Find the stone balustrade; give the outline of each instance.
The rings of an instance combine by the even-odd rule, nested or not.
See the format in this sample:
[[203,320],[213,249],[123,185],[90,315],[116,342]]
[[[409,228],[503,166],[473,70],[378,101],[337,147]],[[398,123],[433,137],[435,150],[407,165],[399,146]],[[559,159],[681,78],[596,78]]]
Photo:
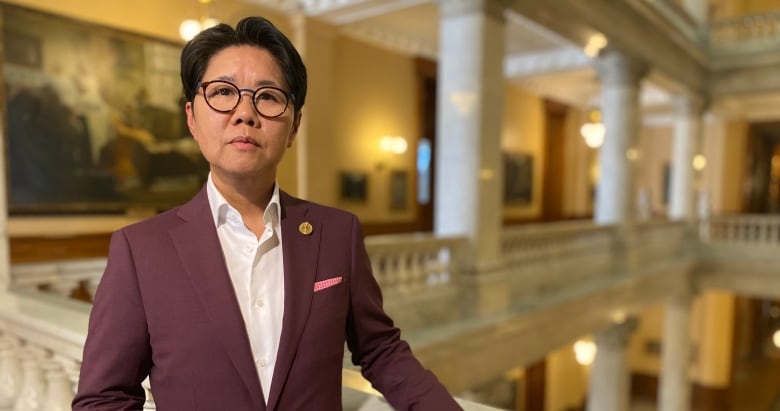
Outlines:
[[457,258],[460,248],[465,245],[465,239],[459,238],[437,238],[430,234],[405,234],[403,235],[375,236],[367,237],[365,242],[375,276],[385,294],[407,294],[427,288],[449,284],[453,273],[458,269]]
[[12,294],[4,293],[0,298],[0,411],[51,411],[70,410],[70,404],[77,383],[82,349],[86,332],[86,322],[90,308],[88,304],[42,293],[21,291]]
[[[97,284],[105,263],[105,259],[17,265],[12,268],[11,277],[12,291],[0,294],[0,411],[28,411],[68,409],[76,384],[90,307],[89,303],[67,298],[61,292],[41,292],[41,285],[47,285],[49,290],[65,290],[78,283]],[[613,277],[625,274],[623,261],[632,256],[642,264],[662,263],[688,253],[687,243],[696,243],[694,225],[683,222],[653,221],[627,227],[595,225],[590,220],[547,224],[535,224],[506,228],[502,236],[502,263],[506,268],[506,284],[511,290],[513,300],[531,304],[543,297],[563,301],[575,294],[579,287],[607,287]],[[430,235],[368,236],[366,244],[375,274],[385,293],[385,307],[405,331],[412,334],[436,326],[455,325],[468,320],[462,311],[452,309],[466,303],[458,279],[464,263],[462,255],[467,243],[465,238],[436,238]],[[700,224],[698,233],[704,243],[780,245],[780,217],[748,216],[718,216]],[[374,395],[361,389],[366,383],[350,383],[361,379],[354,376],[344,382],[345,392]],[[147,409],[155,409],[147,383]],[[469,404],[466,409],[488,409],[476,404]]]
[[83,287],[88,294],[92,296],[99,282],[106,265],[106,258],[48,262],[42,263],[28,263],[14,265],[11,269],[11,288],[16,290],[27,289],[39,289],[55,293],[69,298],[76,289]]
[[756,46],[769,45],[775,46],[780,44],[780,11],[774,11],[766,13],[754,14],[742,16],[735,18],[716,21],[710,25],[710,44],[714,49],[723,48],[730,48],[738,45],[742,47],[752,44]]
[[610,275],[614,272],[616,256],[616,243],[619,233],[616,227],[599,225],[589,220],[582,221],[542,224],[532,224],[506,228],[502,234],[502,254],[511,291],[511,300],[516,305],[521,303],[527,305],[535,304],[540,298],[545,298],[570,288],[589,283],[591,280]]
[[636,246],[632,247],[635,251],[638,264],[660,261],[666,259],[670,259],[685,253],[688,245],[691,241],[695,241],[695,234],[690,230],[694,229],[686,223],[681,221],[658,220],[637,224],[634,242]]
[[702,240],[710,242],[735,243],[754,245],[768,245],[775,246],[780,245],[780,217],[773,215],[727,215],[717,216],[701,222],[699,228],[699,235]]

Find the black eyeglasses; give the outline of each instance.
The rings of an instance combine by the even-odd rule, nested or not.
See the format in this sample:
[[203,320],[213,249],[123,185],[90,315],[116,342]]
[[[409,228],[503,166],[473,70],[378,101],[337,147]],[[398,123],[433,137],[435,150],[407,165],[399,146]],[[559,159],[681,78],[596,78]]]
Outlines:
[[249,89],[242,89],[230,82],[222,80],[202,82],[198,85],[203,91],[204,98],[208,106],[218,112],[225,113],[233,111],[239,104],[241,99],[242,93],[248,93],[252,94],[253,105],[258,113],[265,117],[272,118],[281,116],[286,110],[293,97],[283,90],[279,88],[271,86],[264,86],[255,90]]

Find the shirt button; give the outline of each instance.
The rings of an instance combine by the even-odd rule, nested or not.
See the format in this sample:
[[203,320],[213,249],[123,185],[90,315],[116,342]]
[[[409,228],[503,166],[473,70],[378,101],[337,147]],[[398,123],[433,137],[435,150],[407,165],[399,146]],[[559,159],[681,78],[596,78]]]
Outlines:
[[246,254],[247,252],[248,254],[253,252],[253,248],[251,247],[246,247],[245,250]]
[[256,299],[254,302],[255,306],[259,307],[263,307],[264,304],[263,300],[259,299]]
[[257,361],[257,364],[261,367],[265,367],[266,365],[266,361],[265,359],[261,359]]

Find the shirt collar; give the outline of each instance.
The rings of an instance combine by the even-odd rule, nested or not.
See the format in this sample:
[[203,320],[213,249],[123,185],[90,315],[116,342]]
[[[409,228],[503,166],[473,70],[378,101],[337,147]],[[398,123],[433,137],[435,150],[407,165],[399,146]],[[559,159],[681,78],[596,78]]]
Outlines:
[[[230,211],[238,213],[227,201],[214,184],[211,173],[209,173],[206,186],[208,200],[215,226],[217,227],[226,222],[227,216]],[[278,183],[275,181],[272,196],[264,212],[264,220],[266,224],[270,223],[275,227],[279,224],[280,208],[280,197]]]

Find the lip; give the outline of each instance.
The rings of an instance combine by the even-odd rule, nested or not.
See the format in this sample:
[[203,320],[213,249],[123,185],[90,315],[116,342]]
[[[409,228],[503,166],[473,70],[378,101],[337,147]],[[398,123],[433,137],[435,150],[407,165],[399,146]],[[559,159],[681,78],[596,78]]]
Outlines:
[[250,145],[258,147],[260,147],[260,145],[257,141],[250,137],[246,136],[240,136],[232,139],[228,142],[228,144],[237,146],[241,147],[245,147]]

